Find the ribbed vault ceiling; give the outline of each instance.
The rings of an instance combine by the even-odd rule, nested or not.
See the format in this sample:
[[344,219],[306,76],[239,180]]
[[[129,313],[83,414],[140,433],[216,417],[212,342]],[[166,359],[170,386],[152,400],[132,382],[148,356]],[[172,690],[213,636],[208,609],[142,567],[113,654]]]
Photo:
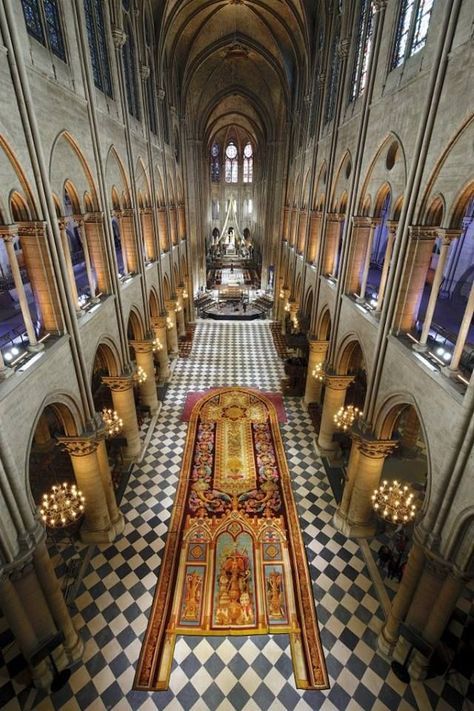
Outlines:
[[314,18],[308,18],[305,3],[299,0],[172,0],[165,5],[161,21],[161,55],[164,59],[174,86],[179,88],[179,111],[186,115],[195,137],[209,142],[233,125],[252,136],[257,144],[276,138],[282,129],[289,111],[293,94],[305,85],[309,38],[309,30]]

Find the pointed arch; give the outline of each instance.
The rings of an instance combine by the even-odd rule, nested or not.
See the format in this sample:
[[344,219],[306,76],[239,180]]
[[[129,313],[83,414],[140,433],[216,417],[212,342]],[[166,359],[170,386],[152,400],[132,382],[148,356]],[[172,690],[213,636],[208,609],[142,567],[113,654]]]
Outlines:
[[[90,164],[75,137],[68,130],[63,130],[56,136],[51,149],[49,165],[49,173],[52,189],[60,194],[66,181],[73,176],[76,187],[79,194],[89,193],[94,204],[94,211],[99,211],[98,193]],[[81,204],[81,213],[86,211]]]

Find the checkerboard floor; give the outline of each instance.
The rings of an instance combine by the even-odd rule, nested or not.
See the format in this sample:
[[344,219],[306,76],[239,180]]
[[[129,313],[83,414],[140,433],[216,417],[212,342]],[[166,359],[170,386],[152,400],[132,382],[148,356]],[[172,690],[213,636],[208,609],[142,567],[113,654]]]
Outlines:
[[70,682],[52,697],[26,686],[22,662],[8,630],[0,626],[0,707],[9,711],[25,709],[76,711],[127,710],[199,711],[360,710],[394,711],[468,709],[469,683],[462,678],[448,682],[443,678],[406,686],[392,674],[389,662],[376,651],[376,638],[383,621],[383,613],[358,544],[340,535],[331,525],[335,503],[321,463],[314,454],[312,424],[300,398],[285,397],[288,422],[281,426],[313,582],[314,594],[331,686],[326,692],[307,692],[295,689],[288,637],[282,635],[231,637],[180,637],[177,641],[169,691],[151,694],[131,690],[158,574],[179,474],[187,425],[179,420],[187,392],[222,385],[244,385],[279,392],[283,366],[274,349],[268,322],[198,322],[191,358],[178,361],[155,429],[142,462],[132,473],[121,504],[127,522],[125,532],[113,545],[96,547],[73,608],[74,621],[85,642],[84,660],[74,667]]

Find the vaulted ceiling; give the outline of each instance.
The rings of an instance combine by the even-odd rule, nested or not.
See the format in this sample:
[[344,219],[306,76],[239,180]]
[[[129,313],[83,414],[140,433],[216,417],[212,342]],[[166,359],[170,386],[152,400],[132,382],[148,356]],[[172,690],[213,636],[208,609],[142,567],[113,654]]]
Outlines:
[[195,136],[208,143],[231,126],[236,126],[253,137],[256,143],[264,143],[277,137],[284,128],[295,94],[306,90],[309,49],[315,18],[307,13],[314,13],[315,1],[299,0],[171,0],[164,5],[161,20],[161,32],[160,53],[173,88],[180,113],[186,116]]

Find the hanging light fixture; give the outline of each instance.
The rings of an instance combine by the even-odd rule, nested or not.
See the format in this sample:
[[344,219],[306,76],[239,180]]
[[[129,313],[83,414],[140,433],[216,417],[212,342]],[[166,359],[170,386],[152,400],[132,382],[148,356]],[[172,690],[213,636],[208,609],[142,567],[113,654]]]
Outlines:
[[170,330],[173,328],[173,323],[170,317],[168,315],[166,318],[166,327],[169,331]]
[[106,428],[106,432],[108,437],[113,437],[117,435],[122,431],[123,425],[123,421],[115,410],[104,408],[102,411],[101,416]]
[[163,350],[163,345],[159,339],[158,338],[154,338],[152,342],[152,351],[154,352],[158,352]]
[[138,366],[134,376],[135,381],[139,384],[143,384],[147,379],[147,374],[142,367],[143,366]]
[[179,302],[177,301],[175,305],[175,312],[179,312],[183,309],[182,308]]
[[325,373],[323,365],[323,363],[317,363],[314,368],[312,372],[312,375],[315,380],[319,382],[323,382],[325,377]]
[[338,429],[345,431],[349,430],[353,426],[354,422],[362,413],[358,408],[352,405],[342,406],[334,416],[334,421]]
[[186,288],[185,287],[182,295],[183,299],[188,299],[189,295],[188,292]]
[[62,528],[70,525],[78,520],[84,512],[85,498],[80,490],[78,490],[75,484],[71,484],[66,481],[59,485],[53,485],[50,493],[44,493],[40,509],[40,513],[46,526],[53,528]]
[[408,523],[414,519],[416,512],[416,507],[414,503],[414,494],[410,487],[402,482],[395,481],[389,482],[385,480],[379,487],[375,489],[371,498],[373,503],[373,507],[376,514],[382,518],[398,524],[404,524]]

